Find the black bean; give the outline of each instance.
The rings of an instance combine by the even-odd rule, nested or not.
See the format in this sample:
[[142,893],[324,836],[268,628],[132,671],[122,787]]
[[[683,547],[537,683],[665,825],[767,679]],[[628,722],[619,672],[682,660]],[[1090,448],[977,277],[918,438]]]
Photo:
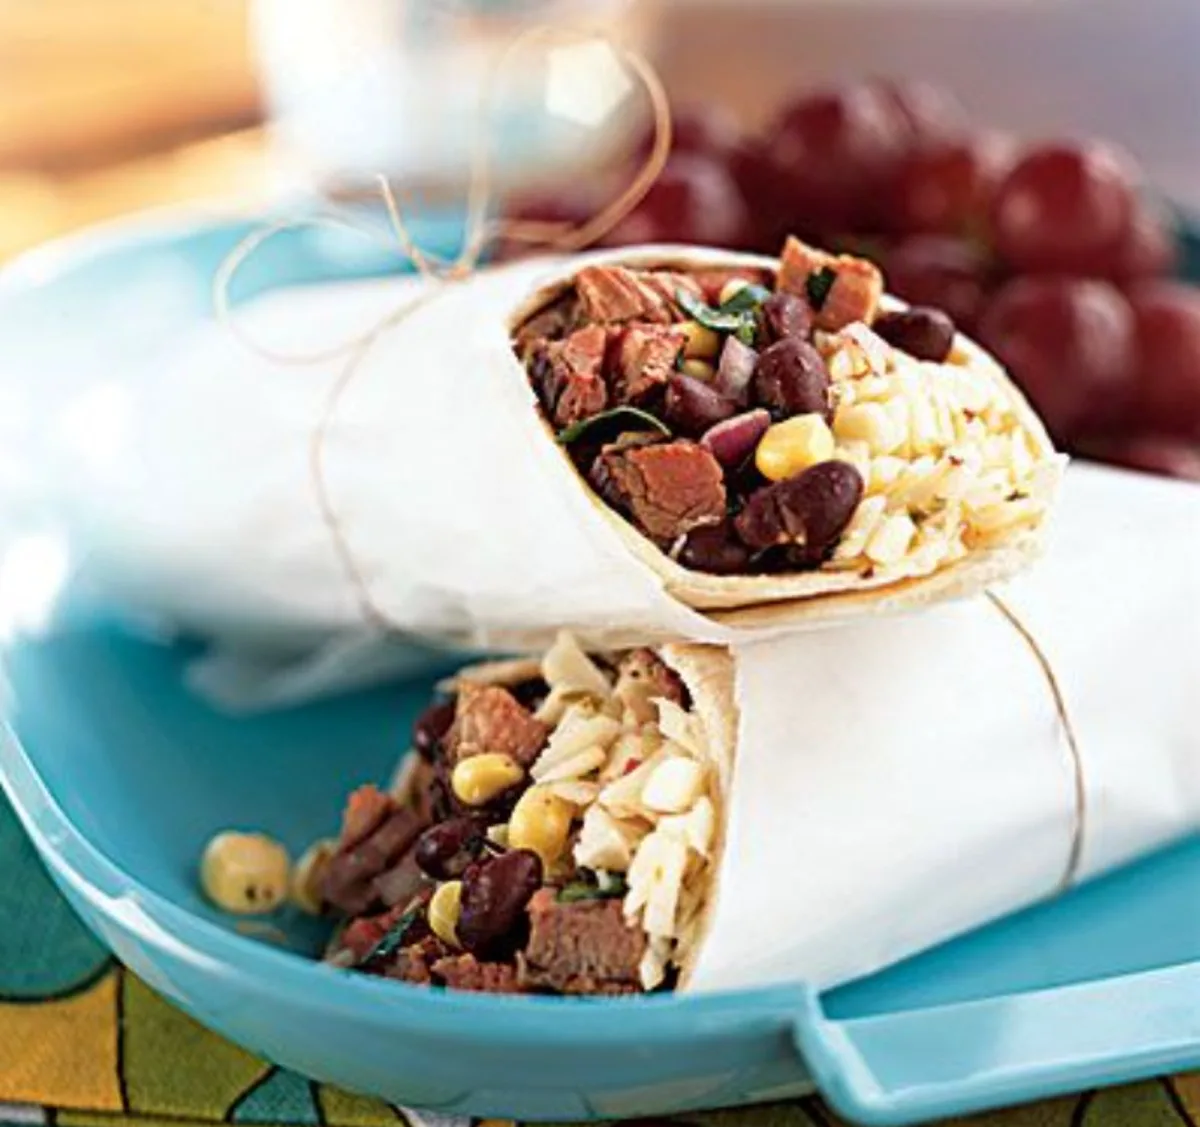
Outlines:
[[936,308],[920,306],[901,311],[885,313],[876,318],[872,326],[873,330],[888,343],[920,360],[943,363],[952,351],[955,332],[954,323],[948,315]]
[[468,817],[458,817],[434,825],[423,832],[416,844],[414,858],[419,868],[429,876],[438,880],[458,879],[478,856],[482,848],[484,833],[478,821]]
[[761,308],[764,332],[769,344],[791,337],[806,340],[810,337],[812,329],[812,310],[806,302],[795,294],[780,291],[773,294],[764,302]]
[[798,338],[788,337],[772,345],[760,354],[753,379],[754,396],[757,403],[771,411],[777,419],[799,414],[819,413],[828,420],[832,417],[829,390],[829,376],[823,359],[812,345]]
[[543,870],[540,856],[528,850],[510,850],[502,855],[477,862],[469,866],[462,878],[460,913],[456,931],[459,940],[467,951],[479,956],[496,947],[521,923],[524,910],[529,900],[541,885]]
[[736,533],[749,548],[760,551],[779,544],[792,543],[802,545],[806,559],[819,558],[835,544],[849,522],[862,496],[864,483],[857,470],[846,462],[828,461],[813,466],[796,476],[760,489],[753,494],[735,520]]
[[664,396],[663,413],[666,421],[676,433],[684,436],[698,438],[714,425],[734,415],[737,410],[736,405],[702,380],[676,372],[670,379]]
[[456,704],[454,700],[431,704],[422,712],[414,723],[412,731],[412,740],[414,748],[420,756],[428,761],[436,757],[438,747],[448,732],[455,718]]
[[695,529],[689,533],[679,554],[679,561],[681,565],[692,570],[717,574],[733,574],[744,573],[748,568],[751,554],[731,533],[730,527],[723,524]]

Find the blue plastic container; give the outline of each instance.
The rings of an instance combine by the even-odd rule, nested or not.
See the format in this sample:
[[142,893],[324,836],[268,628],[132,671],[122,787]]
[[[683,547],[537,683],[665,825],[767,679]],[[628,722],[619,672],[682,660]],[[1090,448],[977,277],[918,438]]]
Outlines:
[[[817,1086],[845,1117],[862,1123],[907,1123],[1200,1065],[1200,845],[1197,840],[861,982],[819,996],[801,983],[769,990],[698,997],[580,1000],[452,995],[341,972],[307,958],[321,944],[320,925],[285,914],[277,920],[290,950],[244,936],[198,896],[194,864],[210,834],[229,825],[261,826],[296,850],[335,827],[344,794],[359,782],[386,778],[431,682],[415,683],[267,717],[235,720],[213,713],[185,691],[181,676],[187,648],[134,640],[91,608],[82,589],[70,591],[52,631],[8,641],[0,779],[56,882],[80,915],[117,955],[156,989],[211,1028],[277,1063],[346,1088],[448,1112],[563,1120],[666,1113],[779,1098]],[[86,345],[94,365],[116,367],[119,349],[145,349],[208,311],[208,279],[245,224],[167,220],[117,229],[38,254],[0,278],[0,357]],[[245,279],[242,294],[272,284],[375,273],[393,266],[342,241],[310,232],[282,236]],[[155,316],[139,319],[133,289],[157,294]],[[127,319],[115,331],[111,311],[124,307]]]

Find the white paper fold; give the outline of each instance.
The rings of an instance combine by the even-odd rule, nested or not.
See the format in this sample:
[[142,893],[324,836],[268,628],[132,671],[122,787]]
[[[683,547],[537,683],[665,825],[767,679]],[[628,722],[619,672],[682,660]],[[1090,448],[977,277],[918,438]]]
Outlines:
[[801,980],[825,987],[856,978],[1060,890],[1070,863],[1075,821],[1081,815],[1082,850],[1073,880],[1084,880],[1200,827],[1200,488],[1131,475],[1072,470],[1048,556],[1028,575],[998,590],[1051,663],[1077,742],[1084,803],[1076,805],[1076,765],[1045,673],[1019,633],[987,598],[807,635],[738,647],[739,747],[715,913],[691,983],[699,991]]
[[[468,648],[536,648],[566,622],[613,643],[631,637],[728,636],[666,594],[657,578],[629,554],[579,486],[539,423],[531,388],[509,376],[508,313],[555,265],[546,259],[483,276],[438,297],[367,352],[329,428],[325,478],[348,548],[377,608],[398,627]],[[378,632],[367,621],[317,502],[311,465],[312,440],[345,361],[282,364],[246,348],[224,324],[211,320],[136,371],[119,373],[105,390],[120,419],[105,443],[61,443],[51,474],[71,529],[85,547],[92,586],[138,619],[202,633],[217,643],[195,682],[202,692],[234,707],[275,704],[374,679],[398,668],[367,653]],[[401,279],[292,288],[253,301],[237,314],[242,332],[266,348],[296,356],[313,355],[354,339],[420,292],[424,282]]]

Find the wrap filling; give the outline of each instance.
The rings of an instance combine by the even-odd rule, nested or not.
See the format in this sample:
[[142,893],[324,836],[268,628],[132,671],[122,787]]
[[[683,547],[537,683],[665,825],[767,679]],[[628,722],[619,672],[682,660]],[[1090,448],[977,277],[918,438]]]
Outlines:
[[599,498],[676,563],[690,571],[733,576],[824,570],[900,579],[927,575],[980,549],[995,548],[1039,526],[1048,509],[1060,469],[1043,436],[1031,432],[1026,408],[993,361],[956,334],[951,320],[938,309],[887,306],[880,271],[865,259],[824,253],[790,237],[777,269],[595,264],[582,268],[514,331],[514,345],[556,438]]
[[564,633],[542,660],[493,663],[465,671],[448,686],[450,697],[426,710],[414,725],[413,746],[388,792],[368,785],[350,795],[339,839],[326,848],[316,883],[322,906],[342,919],[326,958],[339,965],[416,984],[504,993],[629,994],[673,987],[697,947],[719,839],[722,776],[682,678],[649,648],[591,657]]

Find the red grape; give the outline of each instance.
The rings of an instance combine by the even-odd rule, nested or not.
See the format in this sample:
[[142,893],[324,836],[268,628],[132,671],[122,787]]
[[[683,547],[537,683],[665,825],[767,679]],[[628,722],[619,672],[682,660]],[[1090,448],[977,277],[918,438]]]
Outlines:
[[1134,437],[1086,443],[1081,446],[1080,453],[1087,457],[1127,468],[1200,483],[1200,447],[1169,436],[1151,435],[1139,435]]
[[958,140],[966,131],[966,111],[956,97],[946,88],[924,80],[877,80],[867,85],[882,98],[891,111],[902,149],[906,153],[933,147],[940,147]]
[[1166,280],[1140,282],[1130,290],[1129,296],[1136,322],[1137,353],[1135,418],[1143,428],[1177,436],[1200,439],[1200,290],[1181,282]]
[[729,169],[741,192],[747,211],[749,227],[746,247],[768,254],[777,254],[785,236],[791,232],[794,218],[786,189],[780,180],[767,142],[758,138],[745,138],[728,156]]
[[968,333],[973,332],[984,303],[987,283],[988,263],[982,249],[968,241],[940,235],[917,235],[901,240],[885,255],[883,264],[888,289],[911,304],[936,307],[947,313],[959,328]]
[[1122,420],[1130,401],[1135,359],[1135,324],[1130,305],[1115,287],[1101,281],[1047,275],[1021,277],[1008,282],[991,300],[980,324],[980,339],[1006,366],[1033,403],[1056,438],[1067,444],[1087,432],[1105,429]]
[[873,222],[879,190],[890,173],[901,146],[895,130],[895,114],[879,92],[867,86],[816,92],[786,105],[774,133],[770,149],[780,188],[786,193],[788,212],[786,219],[800,231],[858,230]]
[[899,233],[939,233],[962,235],[982,233],[986,227],[991,196],[1008,160],[1009,146],[1005,139],[992,135],[955,144],[926,149],[911,155],[898,166],[891,190],[887,216],[889,229]]
[[996,189],[991,212],[991,224],[997,252],[1018,271],[1093,274],[1101,272],[1128,235],[1138,175],[1125,156],[1112,147],[1099,144],[1050,144],[1027,151]]
[[618,246],[649,242],[686,242],[723,247],[742,247],[746,241],[748,229],[746,212],[738,186],[725,165],[710,157],[698,154],[679,153],[669,159],[661,175],[637,208],[602,241],[605,245]]
[[1147,200],[1140,200],[1135,210],[1126,238],[1116,254],[1111,268],[1106,275],[1121,283],[1131,283],[1144,278],[1167,275],[1173,272],[1178,262],[1179,252],[1176,232],[1173,223],[1162,207]]

